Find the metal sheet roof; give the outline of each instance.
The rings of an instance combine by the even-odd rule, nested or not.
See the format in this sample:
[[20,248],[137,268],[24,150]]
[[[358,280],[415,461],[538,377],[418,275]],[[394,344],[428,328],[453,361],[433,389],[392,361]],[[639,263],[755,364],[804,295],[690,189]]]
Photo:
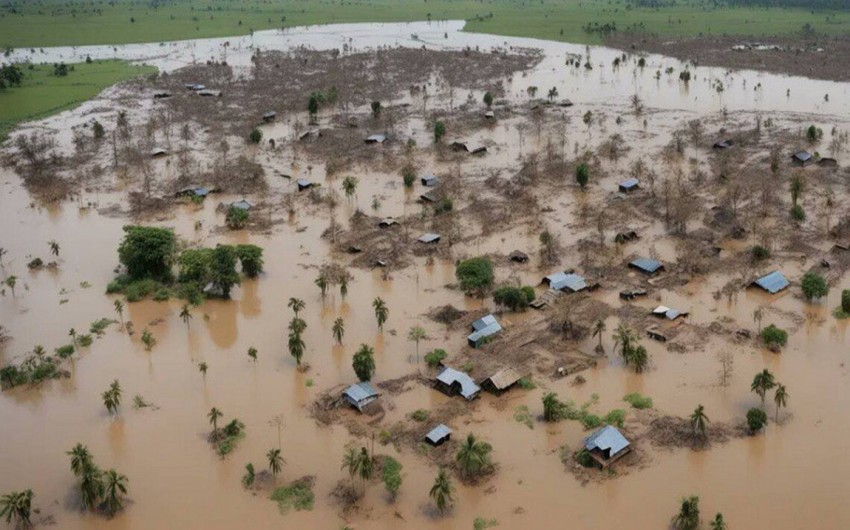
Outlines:
[[687,315],[687,313],[683,313],[675,309],[660,305],[651,312],[655,315],[665,317],[670,320],[674,320],[679,317]]
[[366,141],[368,142],[381,143],[385,142],[387,140],[387,136],[382,134],[374,134],[376,135],[371,135],[367,137]]
[[242,199],[242,200],[234,202],[229,205],[232,207],[234,207],[239,209],[248,210],[253,207],[253,204],[248,201],[244,199]]
[[359,402],[370,398],[377,397],[379,394],[372,386],[369,382],[362,382],[353,384],[344,391],[344,395],[351,400],[355,402]]
[[296,180],[296,183],[299,188],[308,188],[312,186],[313,184],[310,180],[301,178]]
[[433,175],[428,175],[421,177],[421,183],[426,186],[435,186],[437,185],[439,181],[438,177],[437,177]]
[[436,444],[451,434],[452,430],[444,424],[441,424],[436,427],[426,434],[425,438],[431,443]]
[[461,388],[460,394],[467,400],[471,399],[477,395],[480,391],[480,387],[476,384],[469,375],[449,367],[447,367],[437,376],[437,380],[449,386],[456,382],[460,384]]
[[494,324],[498,325],[498,322],[493,314],[489,314],[473,322],[472,325],[473,330],[480,331]]
[[614,456],[630,445],[627,439],[621,434],[619,430],[612,426],[608,425],[598,430],[584,440],[585,449],[589,451],[596,449],[603,451],[610,450],[609,456]]
[[576,274],[559,272],[545,277],[551,288],[559,290],[568,289],[574,292],[578,292],[588,287],[584,278]]
[[798,152],[793,155],[797,160],[802,161],[807,161],[811,159],[812,158],[812,154],[806,151],[802,151]]
[[423,235],[418,239],[419,242],[428,243],[434,243],[440,241],[440,235],[433,233],[427,233]]
[[625,180],[620,182],[619,185],[620,188],[630,189],[638,186],[640,181],[636,178],[629,178]]
[[664,266],[658,261],[653,259],[647,258],[638,258],[629,263],[630,265],[643,271],[651,274],[656,272]]
[[790,284],[780,271],[774,271],[756,280],[754,283],[771,294],[774,294],[784,289],[790,285]]

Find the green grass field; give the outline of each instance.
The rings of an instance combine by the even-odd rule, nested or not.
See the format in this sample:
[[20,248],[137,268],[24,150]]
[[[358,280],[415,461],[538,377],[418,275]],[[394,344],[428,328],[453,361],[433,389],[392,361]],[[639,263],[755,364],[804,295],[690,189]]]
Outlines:
[[25,78],[20,87],[12,87],[0,91],[0,143],[4,140],[11,129],[19,123],[41,118],[72,108],[93,97],[105,88],[118,82],[138,76],[156,72],[156,68],[150,67],[135,66],[123,61],[102,61],[89,64],[84,63],[71,65],[74,69],[63,77],[53,76],[53,65],[35,65],[32,70],[24,68]]
[[169,0],[153,8],[151,2],[116,0],[112,2],[70,2],[63,0],[8,0],[0,6],[0,47],[39,47],[63,45],[114,44],[242,35],[254,30],[326,23],[357,22],[389,22],[427,20],[462,19],[469,20],[468,31],[504,35],[533,37],[591,44],[600,43],[601,35],[582,30],[586,24],[616,22],[618,30],[635,29],[655,34],[677,36],[708,34],[751,35],[756,36],[792,34],[808,23],[824,34],[850,34],[850,14],[846,11],[808,11],[803,9],[718,7],[708,0],[680,0],[674,5],[658,8],[628,7],[624,0],[299,0],[234,1],[230,0]]

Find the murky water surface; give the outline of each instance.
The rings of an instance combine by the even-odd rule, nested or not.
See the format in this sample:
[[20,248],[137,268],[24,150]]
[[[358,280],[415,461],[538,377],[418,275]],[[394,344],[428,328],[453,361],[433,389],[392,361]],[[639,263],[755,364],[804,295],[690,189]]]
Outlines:
[[[328,495],[343,476],[339,460],[351,438],[343,427],[321,427],[308,415],[308,407],[321,391],[354,379],[349,360],[360,343],[375,345],[378,381],[418,371],[409,359],[415,348],[406,338],[410,325],[423,325],[431,338],[421,346],[455,352],[465,343],[463,330],[448,332],[423,314],[444,303],[471,310],[483,305],[443,286],[454,281],[452,263],[427,264],[423,258],[384,281],[379,271],[356,270],[346,300],[333,293],[323,302],[314,283],[317,266],[334,258],[320,236],[329,221],[305,210],[265,235],[209,231],[223,222],[214,209],[218,199],[161,222],[192,242],[252,242],[265,248],[266,274],[235,289],[233,301],[204,303],[187,326],[180,320],[180,301],[128,303],[125,318],[152,331],[158,341],[152,352],[114,326],[71,364],[71,378],[0,393],[0,492],[32,487],[42,511],[55,517],[59,528],[340,528],[346,523]],[[471,422],[452,425],[458,437],[473,431],[493,444],[498,476],[477,489],[458,485],[455,507],[445,518],[435,518],[426,495],[437,471],[409,450],[395,455],[404,465],[404,483],[396,503],[388,503],[381,485],[371,485],[350,522],[358,528],[471,528],[474,517],[497,518],[503,527],[664,529],[683,495],[699,494],[705,517],[721,510],[733,528],[847,528],[850,524],[850,462],[841,456],[850,437],[847,328],[828,314],[838,303],[840,288],[833,288],[827,300],[814,309],[819,319],[799,326],[780,356],[744,345],[736,353],[731,386],[717,387],[718,347],[710,337],[702,351],[678,354],[645,340],[653,359],[653,370],[636,376],[613,355],[609,331],[603,341],[611,359],[584,373],[586,385],[570,386],[569,379],[539,381],[539,389],[477,400]],[[158,44],[15,51],[16,57],[50,62],[115,57],[147,62],[167,71],[210,58],[247,68],[252,48],[287,50],[296,47],[365,49],[380,46],[542,48],[546,57],[535,69],[506,81],[508,99],[524,102],[528,86],[553,87],[577,104],[564,128],[563,149],[600,143],[579,118],[586,111],[613,116],[627,112],[634,93],[644,101],[650,133],[633,117],[622,127],[633,148],[629,158],[657,153],[684,119],[715,119],[722,109],[751,119],[756,112],[784,123],[813,120],[828,132],[832,125],[846,126],[850,109],[847,84],[710,68],[694,68],[695,78],[687,89],[664,69],[683,69],[677,60],[651,55],[644,69],[611,67],[615,50],[461,33],[462,22],[441,24],[349,25],[261,32],[249,37]],[[0,245],[7,250],[2,273],[21,277],[15,293],[0,297],[0,321],[13,339],[0,349],[0,363],[19,360],[38,343],[50,350],[68,342],[68,328],[84,330],[97,318],[114,316],[111,298],[102,293],[114,274],[123,220],[69,203],[44,208],[34,203],[13,173],[3,170],[0,186]],[[651,396],[661,412],[685,416],[701,402],[714,422],[738,419],[759,401],[749,390],[752,375],[767,366],[793,396],[781,425],[770,424],[764,435],[734,441],[701,452],[652,450],[647,465],[615,479],[583,485],[560,464],[558,448],[578,446],[585,434],[575,421],[529,428],[513,419],[514,408],[524,405],[539,415],[541,395],[548,389],[581,403],[598,393],[601,410],[625,406],[621,396],[634,391]],[[637,303],[650,308],[659,302],[691,312],[691,322],[706,325],[724,316],[753,329],[752,310],[762,305],[799,314],[813,310],[791,292],[772,297],[746,290],[731,301],[711,297],[729,278],[709,278]],[[78,512],[66,450],[78,442],[86,443],[102,467],[116,467],[129,477],[131,504],[113,520]],[[266,451],[277,445],[277,431],[268,421],[279,413],[286,419],[281,440],[286,461],[280,482],[315,474],[315,509],[281,515],[275,504],[240,487],[245,463],[264,468]],[[480,134],[496,146],[487,157],[464,162],[463,171],[517,170],[520,149],[543,149],[544,140],[528,132],[521,141],[514,123],[508,120]],[[356,203],[369,211],[372,195],[382,195],[381,215],[402,215],[419,209],[394,176],[364,171]],[[206,413],[213,405],[247,424],[247,436],[229,457],[221,461],[208,446]],[[537,249],[537,233],[505,226],[455,251],[457,255]],[[308,373],[299,373],[285,347],[289,297],[304,298]],[[574,242],[575,193],[567,190],[542,217],[543,224],[563,232],[564,243]],[[397,419],[417,408],[431,409],[449,398],[422,386],[393,398],[387,419]],[[40,124],[67,142],[69,128],[109,101],[109,90],[103,98]],[[659,220],[632,252],[654,246],[662,259],[676,259]],[[33,257],[48,258],[47,240],[60,241],[59,271],[27,272],[26,263]],[[117,377],[126,398],[119,417],[108,417],[100,393]],[[376,327],[370,301],[378,295],[387,302],[391,316],[383,334]],[[271,169],[307,171],[284,155],[260,154],[259,161]],[[344,347],[334,347],[330,327],[339,315],[347,322]],[[593,69],[565,69],[567,56],[589,54]],[[545,272],[532,265],[518,273],[525,282],[536,283]],[[157,406],[158,410],[134,410],[130,403],[136,393]],[[105,206],[124,201],[120,193],[87,196]],[[288,137],[287,123],[266,127],[270,136]],[[603,290],[593,296],[618,307],[616,292]],[[795,281],[807,267],[789,265],[782,270]],[[593,197],[602,198],[618,178],[612,174]],[[405,124],[411,134],[425,135],[423,121]],[[260,351],[255,365],[245,353],[251,345]],[[454,169],[431,157],[435,172]],[[341,218],[348,218],[354,207],[343,202]],[[197,369],[201,360],[210,366],[205,379]],[[792,328],[791,323],[772,313],[771,320]],[[315,164],[312,175],[322,181],[323,168]],[[203,231],[194,231],[195,220],[205,220]],[[576,266],[577,259],[565,258],[564,267]],[[506,316],[517,326],[524,317]],[[595,341],[581,345],[590,353]]]

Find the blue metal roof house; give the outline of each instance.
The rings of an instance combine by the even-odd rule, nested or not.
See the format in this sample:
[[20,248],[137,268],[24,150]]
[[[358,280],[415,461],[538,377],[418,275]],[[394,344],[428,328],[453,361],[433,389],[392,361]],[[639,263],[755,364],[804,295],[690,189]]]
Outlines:
[[449,367],[445,367],[436,378],[436,387],[449,396],[459,394],[467,400],[471,400],[478,397],[481,389],[473,380],[469,375]]
[[629,263],[629,267],[636,269],[648,275],[652,275],[661,270],[664,270],[664,265],[660,262],[656,260],[648,258],[638,258]]
[[475,348],[479,347],[490,337],[495,335],[503,329],[496,319],[494,315],[490,314],[473,322],[472,325],[473,332],[468,337],[469,345]]
[[244,199],[239,200],[241,201],[237,201],[230,204],[230,208],[231,207],[244,210],[250,210],[254,205],[248,201]]
[[761,288],[771,294],[775,294],[780,291],[788,287],[791,283],[778,271],[774,271],[754,281],[751,285],[755,285]]
[[810,164],[813,160],[813,155],[807,151],[800,151],[792,154],[792,161],[797,164],[804,166]]
[[305,179],[301,178],[303,179],[298,179],[296,180],[297,188],[299,192],[313,187],[315,184],[309,180]]
[[428,187],[433,187],[438,185],[439,181],[438,177],[431,175],[422,176],[420,180],[422,185]]
[[586,289],[588,286],[585,279],[579,275],[571,273],[558,272],[547,276],[543,279],[543,282],[548,284],[550,288],[563,291],[568,290],[572,292],[577,292]]
[[639,188],[639,180],[636,178],[629,178],[620,182],[618,186],[620,192],[624,192],[627,193]]
[[630,443],[617,428],[610,425],[603,427],[584,439],[584,447],[593,459],[604,468],[630,451]]
[[681,311],[661,305],[652,310],[652,315],[659,317],[665,318],[672,321],[680,317],[687,317],[689,313],[687,312],[679,312]]
[[443,424],[441,424],[436,427],[426,434],[425,439],[431,446],[438,446],[450,439],[452,432],[450,428]]
[[352,406],[358,409],[361,413],[365,407],[376,400],[380,395],[369,382],[361,382],[349,386],[343,393],[343,398]]
[[419,242],[427,244],[435,244],[439,242],[441,238],[440,234],[431,233],[427,233],[418,238]]

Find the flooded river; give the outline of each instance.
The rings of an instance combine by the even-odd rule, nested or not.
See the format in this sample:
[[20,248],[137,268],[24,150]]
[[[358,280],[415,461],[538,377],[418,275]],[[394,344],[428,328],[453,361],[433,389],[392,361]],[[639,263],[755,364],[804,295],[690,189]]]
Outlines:
[[[42,513],[63,529],[242,528],[380,529],[413,528],[468,529],[476,517],[497,518],[501,528],[666,528],[683,495],[700,495],[704,519],[721,511],[733,529],[850,528],[850,462],[840,457],[850,433],[847,323],[830,316],[850,278],[842,278],[824,301],[814,305],[801,301],[798,284],[776,297],[746,290],[730,301],[712,296],[730,277],[722,274],[658,293],[641,304],[663,303],[691,313],[691,322],[702,326],[725,317],[754,330],[753,310],[770,306],[765,322],[796,330],[780,355],[744,343],[735,353],[734,373],[728,388],[718,386],[718,354],[729,346],[711,337],[696,352],[676,353],[646,339],[653,367],[641,375],[624,368],[613,350],[614,316],[603,339],[608,359],[584,373],[586,384],[572,387],[571,378],[538,381],[538,389],[483,397],[470,405],[474,413],[452,426],[458,439],[472,432],[491,443],[498,474],[478,487],[457,486],[454,509],[438,518],[427,495],[437,470],[413,452],[378,446],[377,453],[392,454],[404,465],[404,481],[395,504],[375,482],[346,522],[329,494],[347,474],[339,468],[347,443],[366,444],[340,426],[320,426],[309,414],[309,406],[323,390],[354,381],[350,358],[361,342],[375,347],[378,382],[417,372],[406,330],[418,324],[429,332],[421,351],[441,347],[451,354],[465,345],[465,330],[447,331],[423,314],[446,303],[470,311],[491,304],[443,287],[455,282],[453,262],[416,258],[415,264],[384,279],[380,270],[349,269],[354,278],[344,301],[336,291],[323,300],[313,282],[319,265],[338,258],[321,237],[328,219],[305,208],[264,235],[211,230],[223,222],[215,204],[228,197],[181,209],[156,224],[173,227],[181,238],[203,244],[252,242],[265,248],[265,274],[236,288],[232,301],[206,301],[187,325],[179,317],[182,301],[126,303],[125,316],[137,329],[133,338],[113,327],[69,363],[72,377],[0,393],[0,493],[31,488]],[[570,122],[564,124],[564,146],[597,145],[602,140],[580,122],[584,111],[610,116],[605,126],[612,132],[614,115],[627,113],[635,93],[644,103],[650,132],[634,117],[623,127],[633,152],[617,166],[625,170],[632,158],[658,152],[684,119],[716,119],[722,109],[752,121],[756,113],[785,124],[812,121],[824,129],[826,146],[833,125],[846,128],[850,119],[849,84],[692,66],[695,78],[686,88],[666,68],[684,69],[678,60],[649,55],[645,68],[610,66],[621,51],[541,41],[462,33],[460,21],[437,24],[345,25],[258,32],[252,36],[157,44],[14,51],[13,59],[55,62],[118,57],[153,64],[166,71],[213,58],[247,69],[253,50],[394,46],[445,48],[540,48],[546,55],[537,66],[506,81],[507,100],[522,102],[530,85],[577,103]],[[112,297],[103,293],[118,263],[116,250],[129,219],[98,213],[125,200],[122,193],[85,192],[101,209],[80,209],[74,201],[48,206],[37,205],[12,171],[0,170],[0,245],[6,250],[1,273],[20,277],[15,292],[0,297],[0,323],[12,339],[0,346],[0,364],[21,360],[37,344],[50,351],[69,342],[68,329],[86,330],[99,317],[116,318]],[[663,413],[686,417],[701,403],[712,421],[732,422],[760,403],[750,389],[753,374],[769,368],[792,396],[777,426],[772,403],[766,405],[771,421],[764,434],[714,446],[704,451],[652,449],[639,467],[613,479],[581,484],[560,462],[559,447],[577,448],[586,434],[578,422],[534,423],[533,430],[513,419],[514,409],[526,405],[535,416],[542,413],[541,398],[548,390],[581,403],[598,394],[600,411],[627,407],[621,397],[635,391],[649,396]],[[79,512],[67,450],[79,442],[88,446],[100,467],[118,469],[129,477],[130,504],[113,519]],[[264,494],[251,494],[239,484],[246,462],[264,470],[266,451],[278,445],[278,431],[269,420],[282,414],[283,483],[308,475],[316,477],[314,509],[283,514]],[[414,194],[405,193],[396,175],[363,170],[355,203],[341,202],[340,217],[347,220],[357,206],[368,212],[373,195],[383,196],[380,216],[418,212]],[[546,138],[527,133],[524,145],[508,119],[480,137],[496,146],[486,158],[463,163],[480,172],[492,169],[518,170],[519,149],[543,149]],[[459,256],[522,249],[536,254],[538,233],[504,226],[455,251]],[[214,406],[245,423],[247,435],[226,459],[220,459],[209,446],[207,412]],[[298,372],[286,348],[289,297],[305,299],[307,373]],[[576,194],[550,198],[540,219],[568,244],[575,242]],[[113,89],[74,111],[33,124],[69,144],[70,127],[96,116],[115,94]],[[435,407],[451,398],[420,386],[386,401],[388,418]],[[651,244],[664,259],[675,259],[660,220],[631,251],[644,253]],[[309,169],[289,155],[262,153],[257,160],[269,169],[305,175]],[[119,416],[108,416],[100,394],[116,378],[125,392]],[[36,256],[48,261],[50,239],[61,243],[58,270],[27,271],[26,263]],[[378,295],[391,312],[383,333],[377,328],[370,302]],[[337,316],[346,320],[344,346],[335,347],[330,328]],[[533,264],[516,272],[525,283],[537,284],[544,272]],[[795,281],[811,266],[785,260],[781,270]],[[589,56],[592,69],[563,68],[568,56]],[[158,342],[149,353],[138,340],[142,328],[149,328]],[[617,308],[622,302],[605,286],[593,296]],[[287,137],[291,132],[286,121],[266,127],[268,136]],[[437,172],[454,168],[427,153],[424,160]],[[401,130],[423,136],[424,122],[412,120]],[[144,396],[156,409],[133,409],[134,395]],[[309,173],[330,186],[321,164],[314,164]],[[622,176],[614,171],[601,186],[610,189]],[[504,315],[507,326],[520,324],[522,316]],[[255,364],[245,354],[252,345],[260,352]],[[563,268],[577,266],[576,256],[564,256]],[[801,325],[787,316],[811,314]],[[592,353],[595,338],[579,346]],[[198,362],[208,363],[206,377],[198,371]],[[607,191],[590,191],[592,199],[604,197]]]

